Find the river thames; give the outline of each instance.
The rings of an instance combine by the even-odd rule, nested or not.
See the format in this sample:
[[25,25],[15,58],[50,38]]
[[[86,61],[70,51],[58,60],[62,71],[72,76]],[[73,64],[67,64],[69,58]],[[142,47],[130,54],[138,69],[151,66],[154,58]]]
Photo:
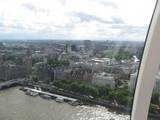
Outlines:
[[72,106],[66,103],[58,103],[53,100],[47,100],[43,99],[38,96],[37,97],[33,97],[25,95],[23,91],[20,91],[18,87],[14,87],[14,88],[7,89],[2,91],[0,91],[0,120],[128,120],[130,119],[129,115],[123,115],[110,112],[105,108],[100,106],[93,106],[95,107],[87,106]]

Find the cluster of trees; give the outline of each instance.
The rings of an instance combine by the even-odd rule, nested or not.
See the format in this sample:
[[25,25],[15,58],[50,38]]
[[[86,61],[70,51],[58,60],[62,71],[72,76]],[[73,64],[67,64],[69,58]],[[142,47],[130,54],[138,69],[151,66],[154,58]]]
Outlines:
[[114,49],[116,48],[112,49],[108,49],[104,51],[103,52],[101,55],[101,57],[114,58],[119,61],[119,60],[123,60],[130,59],[134,56],[132,55],[136,55],[139,60],[140,58],[140,61],[143,53],[143,46],[145,45],[139,45],[134,47],[137,47],[135,49],[137,50],[135,52],[131,51],[130,51],[124,48],[126,47],[122,46],[120,48]]
[[[57,87],[62,88],[66,90],[72,91],[83,95],[93,96],[94,98],[98,98],[110,101],[115,101],[119,104],[132,107],[131,106],[133,102],[133,94],[130,92],[128,87],[126,86],[122,88],[113,89],[108,86],[99,86],[84,82],[80,81],[66,80],[60,80],[52,82],[52,85],[57,86]],[[159,106],[160,104],[160,94],[159,92],[155,92],[157,93],[154,93],[151,100],[150,111],[152,113],[157,113],[158,104]]]
[[59,80],[55,81],[51,84],[56,86],[60,88],[61,88],[75,92],[82,94],[89,95],[91,95],[95,97],[99,95],[99,93],[98,89],[94,86],[90,84],[83,82],[78,81],[66,80]]
[[127,87],[121,88],[116,89],[116,90],[111,88],[108,86],[99,86],[84,82],[80,81],[66,80],[58,80],[60,81],[55,81],[51,84],[53,85],[63,89],[68,90],[79,93],[84,95],[88,95],[92,96],[96,98],[99,98],[111,101],[115,101],[116,99],[117,103],[124,105],[128,105],[128,103],[131,104],[132,100],[132,96],[131,96],[129,91]]
[[120,60],[131,59],[133,55],[133,53],[129,53],[131,52],[125,50],[124,48],[120,48],[120,49],[117,50],[119,51],[113,50],[115,49],[111,50],[107,50],[106,55],[105,53],[105,57],[112,58],[114,58],[119,61]]
[[124,88],[119,88],[115,90],[110,91],[108,95],[108,99],[112,101],[115,100],[120,104],[125,105],[131,105],[133,100],[133,97],[130,92],[128,88],[129,87],[122,87]]
[[48,59],[47,63],[52,66],[63,66],[61,65],[68,66],[69,65],[69,61],[65,60],[52,59]]
[[159,105],[160,103],[160,93],[158,92],[154,92],[156,93],[153,93],[151,100],[152,105],[153,104],[155,104]]
[[124,49],[120,48],[117,54],[114,56],[116,60],[120,60],[131,59],[132,55],[133,56],[129,51],[125,51]]

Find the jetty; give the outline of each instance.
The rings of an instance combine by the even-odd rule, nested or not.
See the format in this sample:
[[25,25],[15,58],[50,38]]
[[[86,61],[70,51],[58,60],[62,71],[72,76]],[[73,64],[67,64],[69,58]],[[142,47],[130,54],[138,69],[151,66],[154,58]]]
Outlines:
[[47,95],[55,98],[63,100],[62,99],[64,100],[76,102],[77,100],[78,99],[68,97],[66,96],[59,95],[52,93],[46,92],[39,89],[37,90],[38,89],[34,89],[27,87],[23,88],[26,90],[27,90],[41,94]]

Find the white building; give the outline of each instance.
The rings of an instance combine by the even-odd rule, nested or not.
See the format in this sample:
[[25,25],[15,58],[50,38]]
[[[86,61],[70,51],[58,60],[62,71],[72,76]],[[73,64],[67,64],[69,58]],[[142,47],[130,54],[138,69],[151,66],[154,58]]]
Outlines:
[[131,91],[133,91],[135,89],[136,85],[136,83],[138,72],[134,72],[136,73],[130,74],[130,78],[129,85]]
[[98,85],[103,86],[107,85],[111,87],[112,88],[116,87],[115,86],[115,83],[113,75],[112,77],[111,74],[107,74],[103,72],[104,73],[99,73],[94,75],[92,81],[92,83]]
[[88,63],[90,63],[98,65],[107,66],[105,65],[110,65],[112,61],[110,58],[94,58],[88,61]]

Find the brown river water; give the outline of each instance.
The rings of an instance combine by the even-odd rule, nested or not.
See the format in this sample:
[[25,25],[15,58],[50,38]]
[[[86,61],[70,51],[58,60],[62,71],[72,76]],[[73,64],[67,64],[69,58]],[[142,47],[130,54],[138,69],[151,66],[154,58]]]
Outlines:
[[40,96],[34,97],[28,96],[24,94],[24,92],[19,90],[19,87],[16,87],[12,88],[0,91],[0,120],[129,120],[131,116],[127,115],[117,114],[114,112],[110,112],[105,108],[101,106],[93,106],[95,107],[87,106],[72,106],[66,103],[58,103],[53,100],[46,100],[39,97]]

